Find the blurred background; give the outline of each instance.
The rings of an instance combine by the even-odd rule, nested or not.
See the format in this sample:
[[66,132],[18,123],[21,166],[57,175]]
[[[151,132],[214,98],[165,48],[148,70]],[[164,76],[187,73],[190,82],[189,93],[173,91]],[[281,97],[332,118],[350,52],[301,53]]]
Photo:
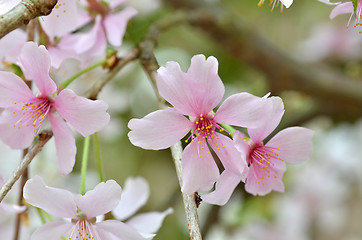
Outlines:
[[[362,146],[362,36],[353,28],[354,18],[349,29],[346,28],[349,14],[330,20],[329,15],[333,7],[314,0],[296,0],[290,8],[280,12],[280,5],[275,7],[272,13],[267,0],[263,6],[258,7],[258,0],[129,0],[128,4],[138,9],[139,13],[129,24],[124,45],[119,51],[120,56],[139,43],[147,33],[150,26],[157,21],[171,19],[180,11],[191,17],[189,22],[176,25],[161,33],[155,55],[160,65],[164,66],[167,61],[177,61],[183,70],[187,70],[192,56],[201,53],[207,56],[215,56],[219,62],[219,74],[226,87],[225,98],[235,93],[246,91],[258,96],[263,96],[269,92],[282,98],[285,105],[285,114],[279,127],[272,135],[283,128],[296,125],[310,128],[315,131],[313,157],[303,164],[289,165],[283,180],[286,187],[284,193],[273,192],[263,197],[250,195],[244,191],[244,185],[240,184],[228,203],[221,207],[201,203],[199,214],[204,239],[209,240],[265,240],[355,240],[362,239],[362,155],[359,151]],[[151,191],[149,202],[139,212],[162,211],[172,206],[175,212],[166,218],[155,239],[189,239],[181,195],[170,150],[150,151],[132,146],[127,137],[127,123],[132,117],[140,118],[159,108],[156,96],[150,83],[139,62],[135,61],[122,70],[112,82],[105,87],[99,97],[110,104],[111,123],[101,133],[101,151],[106,179],[115,179],[122,186],[129,176],[142,176],[149,182]],[[68,177],[58,176],[53,142],[48,143],[31,166],[30,175],[39,174],[51,186],[67,186],[68,190],[78,191],[80,162],[83,140],[78,136],[77,145],[78,151],[75,171]],[[85,93],[91,84],[105,74],[104,70],[95,70],[86,75],[73,86],[80,93]],[[2,158],[9,159],[7,164],[2,164],[1,171],[6,178],[15,167],[21,154],[2,147]],[[87,188],[92,189],[98,182],[94,154],[91,152]],[[58,79],[65,79],[61,72],[53,72]],[[11,193],[16,199],[16,188]],[[71,60],[67,65],[74,66]]]

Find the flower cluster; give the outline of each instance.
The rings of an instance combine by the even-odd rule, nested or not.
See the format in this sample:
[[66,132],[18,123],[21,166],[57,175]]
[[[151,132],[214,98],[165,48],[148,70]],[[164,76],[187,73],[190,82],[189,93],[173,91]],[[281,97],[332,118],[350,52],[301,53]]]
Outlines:
[[[132,119],[128,125],[131,130],[128,135],[131,142],[135,145],[143,148],[156,150],[170,147],[190,133],[185,142],[191,142],[186,147],[182,155],[183,179],[182,192],[189,195],[199,191],[203,192],[211,190],[216,181],[215,191],[202,196],[207,202],[218,204],[225,204],[236,186],[240,181],[246,181],[246,189],[249,193],[264,195],[272,190],[283,191],[284,189],[281,178],[285,169],[285,162],[294,163],[309,159],[312,150],[311,139],[313,131],[303,128],[289,128],[276,135],[269,143],[264,146],[262,141],[274,130],[279,123],[284,112],[284,107],[280,97],[257,97],[245,92],[233,95],[226,99],[214,113],[213,109],[217,106],[224,94],[224,87],[217,73],[218,63],[214,57],[206,58],[202,55],[197,55],[192,58],[190,67],[186,73],[182,72],[178,64],[174,62],[167,63],[166,67],[161,67],[158,71],[157,84],[160,95],[174,107],[153,112],[141,119]],[[226,124],[247,128],[251,138],[242,138],[240,132],[234,133],[234,141],[223,133],[228,131],[222,126]],[[225,169],[223,173],[219,176],[219,170],[210,152],[215,152]]]

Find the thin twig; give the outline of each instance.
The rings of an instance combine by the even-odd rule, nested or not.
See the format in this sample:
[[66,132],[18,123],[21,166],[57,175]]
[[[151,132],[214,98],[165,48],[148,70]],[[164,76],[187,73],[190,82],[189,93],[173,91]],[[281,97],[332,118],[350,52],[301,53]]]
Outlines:
[[8,33],[17,28],[23,25],[28,24],[30,20],[40,16],[44,16],[50,14],[53,8],[57,4],[57,0],[22,0],[17,6],[7,13],[1,16],[0,17],[0,39]]
[[108,72],[104,78],[94,84],[91,88],[86,95],[88,98],[93,100],[97,99],[97,97],[99,93],[108,82],[113,79],[118,72],[127,64],[132,61],[133,61],[139,57],[139,53],[140,53],[139,49],[135,48],[130,51],[123,57],[119,59],[115,67],[114,67]]
[[[185,14],[176,14],[170,19],[166,19],[155,24],[151,26],[149,32],[142,41],[139,45],[140,51],[141,51],[140,58],[142,65],[148,76],[155,90],[158,100],[159,106],[163,109],[168,107],[165,104],[165,100],[159,95],[156,82],[157,70],[160,67],[154,54],[154,50],[157,45],[158,38],[161,32],[170,28],[171,27],[185,22]],[[182,193],[184,205],[189,231],[189,235],[191,240],[202,240],[198,217],[197,208],[195,201],[194,195],[187,195]],[[170,148],[174,163],[175,164],[176,172],[180,186],[182,188],[182,167],[181,162],[183,149],[180,141]]]
[[52,132],[48,131],[43,131],[43,132],[39,134],[39,139],[31,148],[17,168],[13,173],[11,177],[8,180],[3,186],[0,191],[0,202],[3,200],[6,195],[11,189],[15,183],[17,181],[28,166],[36,155],[42,150],[42,148],[49,140],[53,135]]

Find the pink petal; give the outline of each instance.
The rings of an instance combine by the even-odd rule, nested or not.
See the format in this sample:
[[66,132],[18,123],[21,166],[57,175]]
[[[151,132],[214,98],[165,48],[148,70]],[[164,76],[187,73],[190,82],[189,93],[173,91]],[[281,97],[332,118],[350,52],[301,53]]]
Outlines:
[[44,240],[57,239],[61,239],[61,237],[66,235],[66,234],[73,226],[73,224],[68,222],[63,222],[58,221],[54,222],[49,222],[42,226],[33,233],[31,237],[31,240]]
[[65,60],[70,58],[77,59],[79,60],[80,56],[75,53],[75,51],[69,50],[60,49],[53,47],[49,46],[48,49],[48,51],[50,55],[52,66],[53,67],[57,69],[58,69]]
[[257,127],[261,126],[264,122],[265,116],[267,116],[270,111],[271,107],[268,103],[267,98],[261,98],[245,92],[241,93],[235,94],[227,98],[222,104],[217,111],[215,115],[214,119],[217,123],[224,124],[233,125],[243,127]]
[[282,99],[278,97],[269,97],[271,98],[267,98],[268,103],[272,108],[271,107],[271,112],[269,114],[265,114],[264,118],[264,122],[263,125],[257,128],[250,128],[248,129],[248,133],[250,137],[253,141],[255,143],[262,143],[263,140],[272,133],[272,132],[278,125],[284,113],[284,105]]
[[29,99],[34,98],[34,96],[27,85],[25,83],[21,78],[14,74],[9,72],[1,71],[0,72],[0,107],[3,108],[11,107],[15,107],[15,106],[14,102],[21,103],[21,101],[26,101],[26,103]]
[[224,93],[224,87],[217,73],[218,64],[216,59],[213,57],[209,57],[206,61],[204,55],[197,55],[192,58],[190,68],[186,74],[182,72],[177,62],[167,62],[166,67],[162,67],[158,70],[157,85],[161,96],[174,106],[176,110],[185,115],[194,116],[198,116],[201,114],[207,115],[220,101]]
[[126,2],[126,0],[108,0],[108,1],[110,4],[110,8],[113,9],[117,7]]
[[81,55],[82,63],[82,67],[84,67],[88,65],[92,61],[94,57],[105,58],[105,55],[107,46],[107,42],[105,34],[103,28],[100,27],[97,32],[96,39],[96,41],[93,47]]
[[131,119],[127,126],[132,130],[128,134],[129,138],[133,145],[147,149],[158,150],[167,148],[173,145],[187,134],[191,130],[193,126],[192,122],[182,115],[177,112],[173,109],[168,109],[164,110],[159,110],[151,113],[147,115],[141,119]]
[[2,15],[10,11],[11,10],[22,1],[20,0],[2,0],[4,1],[0,1],[0,15]]
[[120,239],[135,240],[145,240],[135,229],[128,225],[124,223],[118,221],[112,220],[108,220],[102,222],[96,223],[96,227],[101,229],[107,232],[111,233],[116,236]]
[[134,9],[134,8],[128,7],[123,10],[119,12],[112,14],[110,14],[106,15],[103,21],[104,26],[106,34],[107,34],[107,38],[110,44],[117,47],[121,45],[122,44],[122,40],[126,30],[127,24],[130,19],[137,14],[137,10]]
[[233,171],[225,170],[220,176],[220,177],[216,183],[215,187],[215,191],[212,192],[201,196],[204,201],[210,203],[210,204],[223,205],[227,203],[231,196],[234,190],[240,182],[241,180],[241,176],[237,174],[236,175]]
[[163,221],[166,216],[174,212],[172,208],[168,208],[166,211],[162,212],[152,212],[141,214],[139,214],[127,221],[127,224],[133,227],[139,232],[141,233],[152,234],[157,232],[161,226]]
[[[243,136],[245,136],[238,131],[236,131],[233,136],[233,139],[234,145],[239,152],[241,153],[241,157],[244,156],[248,156],[251,151],[251,149],[248,143],[244,141]],[[245,157],[244,160],[245,161],[246,161]]]
[[189,144],[185,149],[182,155],[182,167],[183,183],[181,191],[186,194],[191,195],[198,191],[207,191],[211,189],[219,176],[219,170],[205,141],[200,141],[200,143],[194,141]]
[[106,111],[108,108],[108,104],[103,101],[99,100],[94,101],[83,97],[77,96],[71,89],[62,90],[54,102],[53,105],[57,112],[70,124],[80,133],[85,137],[90,135],[101,130],[108,124],[110,117]]
[[312,139],[314,131],[306,128],[300,127],[291,127],[285,129],[281,131],[272,138],[266,145],[267,146],[275,148],[279,148],[278,153],[281,159],[285,160],[288,163],[298,163],[309,159],[312,153],[313,146],[312,143]]
[[18,128],[13,126],[20,120],[22,116],[20,112],[16,112],[16,114],[13,114],[13,109],[9,108],[5,110],[0,114],[0,139],[8,146],[13,149],[24,149],[30,146],[34,139],[35,134],[32,127],[22,127]]
[[59,170],[61,174],[66,175],[70,173],[73,169],[75,162],[76,150],[77,152],[75,140],[72,130],[70,128],[60,117],[53,113],[49,113],[49,120],[51,124],[54,136],[55,143],[56,149],[56,153],[58,160]]
[[27,181],[24,187],[24,197],[28,203],[36,207],[38,207],[53,215],[59,217],[70,218],[77,219],[77,207],[73,197],[72,193],[66,190],[56,188],[48,187],[38,175]]
[[246,176],[247,168],[246,162],[245,160],[241,158],[241,154],[239,152],[235,147],[233,141],[229,138],[219,133],[215,133],[215,137],[211,138],[211,140],[209,140],[209,144],[212,148],[223,164],[225,168],[231,171],[233,171],[241,176]]
[[273,190],[281,192],[284,192],[284,185],[282,181],[282,178],[284,171],[281,171],[276,168],[270,168],[269,173],[264,169],[262,171],[257,164],[254,163],[250,165],[250,167],[249,174],[248,174],[245,186],[245,190],[250,193],[254,195],[265,195],[272,191]]
[[146,180],[141,177],[135,178],[128,178],[125,184],[122,195],[121,200],[117,206],[117,207],[112,210],[113,215],[118,219],[122,221],[126,219],[136,213],[141,207],[145,205],[148,199],[150,190],[149,191],[149,186]]
[[9,215],[14,214],[16,214],[22,212],[26,210],[26,206],[22,206],[12,205],[2,202],[0,204],[0,216],[3,216],[9,214]]
[[78,207],[87,217],[89,219],[109,212],[117,206],[121,198],[121,193],[122,191],[120,186],[113,180],[108,180],[106,183],[102,182],[97,185],[93,190],[89,191],[83,196],[79,194],[75,196],[75,201]]
[[[22,47],[26,41],[27,39],[26,33],[22,30],[20,29],[16,29],[6,35],[0,39],[0,47],[1,51],[0,52],[0,60],[3,60],[15,63],[17,63],[19,54]],[[0,6],[1,4],[4,1],[0,1]],[[0,66],[2,66],[2,63],[0,63]],[[1,5],[0,8],[1,10]]]
[[77,28],[78,14],[77,8],[76,1],[68,0],[58,0],[57,4],[52,10],[51,14],[39,18],[39,21],[42,27],[48,36],[52,39],[56,36],[61,37],[66,33],[69,33]]
[[25,76],[28,80],[32,80],[36,85],[42,94],[44,96],[48,96],[54,93],[57,89],[55,82],[49,77],[49,73],[50,65],[51,64],[49,55],[45,47],[42,45],[38,47],[36,43],[32,42],[26,42],[23,47],[21,53],[19,57],[23,72]]
[[351,1],[347,1],[349,2],[346,2],[336,6],[331,12],[329,17],[332,19],[339,15],[343,14],[352,13],[354,12],[353,3]]

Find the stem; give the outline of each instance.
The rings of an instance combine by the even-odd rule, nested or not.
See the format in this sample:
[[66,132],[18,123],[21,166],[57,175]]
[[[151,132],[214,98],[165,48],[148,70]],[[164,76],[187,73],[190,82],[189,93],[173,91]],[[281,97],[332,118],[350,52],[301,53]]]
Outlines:
[[94,147],[96,158],[97,165],[100,181],[101,182],[105,181],[104,180],[104,177],[102,163],[99,144],[98,137],[98,136],[97,132],[93,134],[93,141]]
[[66,80],[62,83],[60,85],[63,89],[67,87],[69,85],[76,79],[82,75],[104,64],[106,64],[106,59],[105,59],[90,66],[82,70],[76,74]]
[[233,136],[233,135],[236,131],[232,126],[224,124],[221,124],[224,129],[231,135],[229,136]]
[[90,142],[90,138],[89,136],[85,138],[83,152],[82,162],[81,173],[80,193],[80,194],[84,195],[86,191],[85,190],[85,182],[86,174],[87,170],[88,156]]
[[41,151],[43,146],[45,145],[52,136],[52,132],[45,131],[39,134],[39,139],[29,151],[26,155],[23,160],[19,165],[10,178],[2,187],[0,191],[0,202],[1,202],[13,186],[15,183],[20,177],[37,153]]

